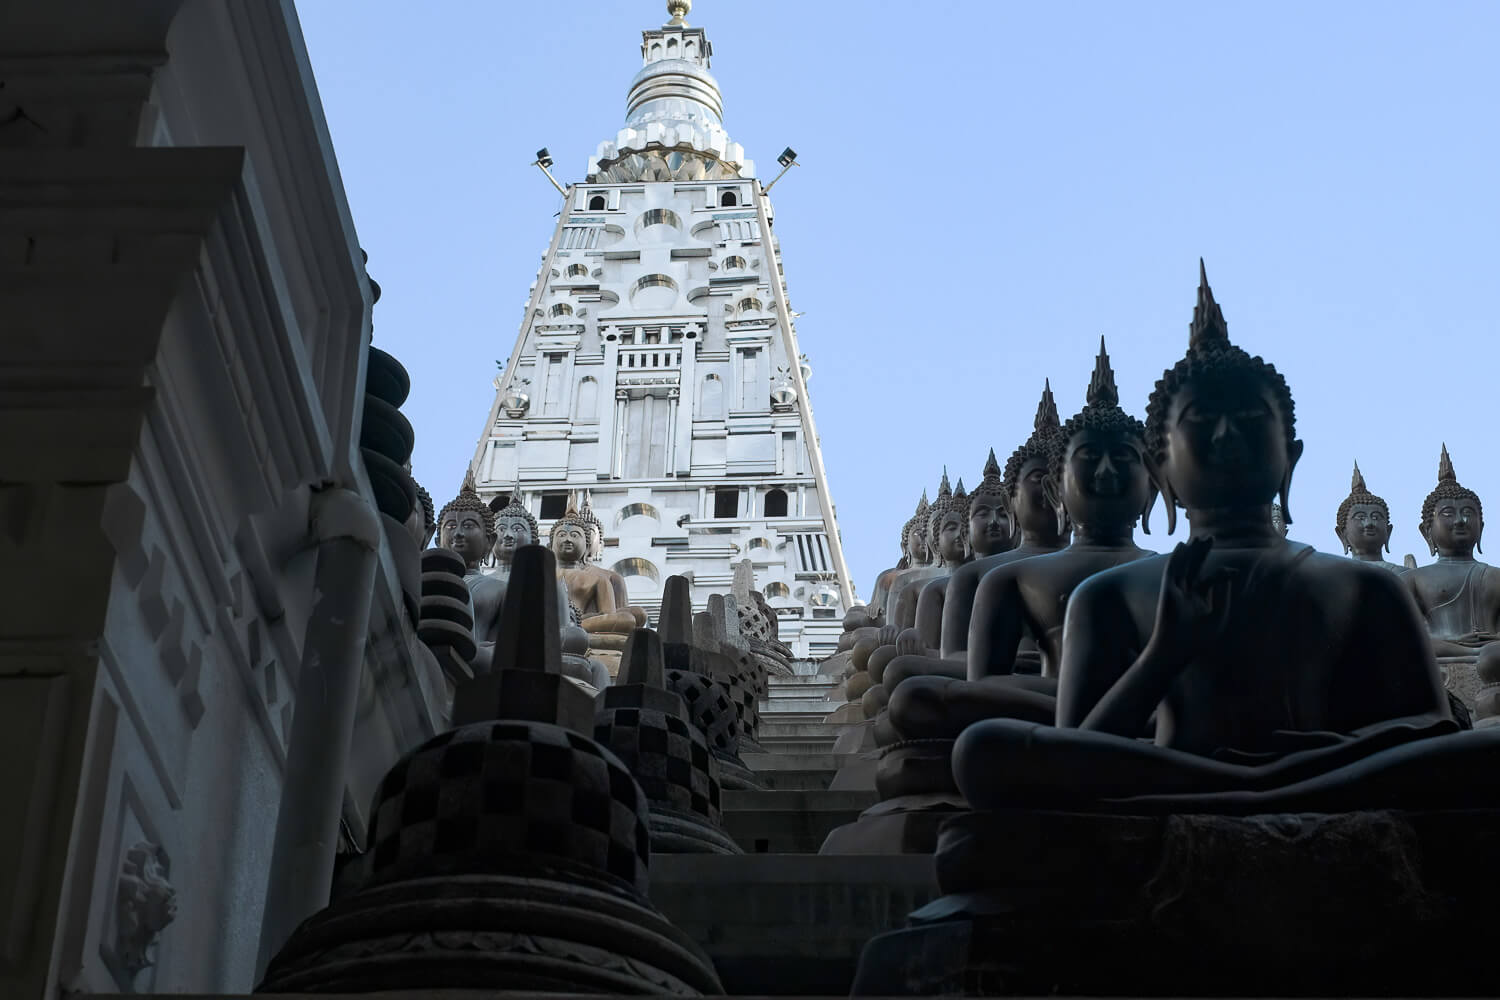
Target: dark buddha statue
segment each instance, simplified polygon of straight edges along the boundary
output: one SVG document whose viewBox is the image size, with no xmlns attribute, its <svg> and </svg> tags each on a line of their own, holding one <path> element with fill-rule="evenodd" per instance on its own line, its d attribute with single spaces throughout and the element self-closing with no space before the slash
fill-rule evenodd
<svg viewBox="0 0 1500 1000">
<path fill-rule="evenodd" d="M 1013 528 L 1012 541 L 1019 533 L 1020 545 L 1005 548 L 960 566 L 949 575 L 944 590 L 940 638 L 937 649 L 924 648 L 916 635 L 908 636 L 900 648 L 890 652 L 889 676 L 880 671 L 887 694 L 908 677 L 932 675 L 956 678 L 967 677 L 967 651 L 968 629 L 979 584 L 986 574 L 1009 562 L 1056 550 L 1066 544 L 1068 525 L 1060 525 L 1055 511 L 1041 489 L 1060 424 L 1050 382 L 1046 382 L 1037 410 L 1032 435 L 1008 458 L 1001 481 Z"/>
<path fill-rule="evenodd" d="M 1059 525 L 1054 509 L 1043 494 L 1041 484 L 1050 460 L 1052 442 L 1060 430 L 1060 419 L 1047 381 L 1036 413 L 1032 435 L 1007 459 L 1002 481 L 1009 507 L 1013 533 L 1019 535 L 1019 544 L 1012 547 L 1008 545 L 969 563 L 952 573 L 945 591 L 942 616 L 940 654 L 944 660 L 965 660 L 974 599 L 981 580 L 988 572 L 1010 561 L 1058 550 L 1067 544 L 1067 527 Z"/>
<path fill-rule="evenodd" d="M 943 572 L 943 556 L 938 550 L 933 530 L 935 522 L 951 507 L 953 494 L 946 468 L 944 468 L 935 500 L 929 506 L 923 520 L 911 530 L 922 535 L 929 558 L 923 565 L 910 567 L 892 581 L 885 603 L 884 625 L 901 629 L 910 627 L 915 617 L 915 604 L 908 601 L 909 615 L 906 621 L 900 620 L 900 610 L 903 593 L 915 583 L 919 596 L 921 584 Z"/>
<path fill-rule="evenodd" d="M 892 587 L 907 571 L 927 566 L 932 560 L 932 554 L 927 544 L 926 527 L 930 510 L 930 504 L 924 489 L 913 516 L 902 526 L 900 540 L 902 555 L 895 566 L 879 574 L 873 587 L 871 599 L 868 608 L 871 626 L 880 624 L 886 612 L 887 602 Z"/>
<path fill-rule="evenodd" d="M 1390 551 L 1389 543 L 1393 528 L 1387 503 L 1381 497 L 1371 494 L 1356 461 L 1352 474 L 1351 491 L 1339 506 L 1336 516 L 1335 532 L 1346 554 L 1357 560 L 1375 565 L 1399 574 L 1407 571 L 1406 566 L 1385 561 L 1382 554 Z"/>
<path fill-rule="evenodd" d="M 933 504 L 928 521 L 928 545 L 933 554 L 933 562 L 921 572 L 910 574 L 891 595 L 891 608 L 886 621 L 903 629 L 915 626 L 920 595 L 937 580 L 946 580 L 954 570 L 973 558 L 967 541 L 969 497 L 960 478 L 956 490 L 950 490 L 945 468 L 940 485 L 938 500 Z"/>
<path fill-rule="evenodd" d="M 494 512 L 479 498 L 471 472 L 465 478 L 458 495 L 441 509 L 437 517 L 439 545 L 456 553 L 463 559 L 466 567 L 464 579 L 474 607 L 474 637 L 479 649 L 472 665 L 475 673 L 488 673 L 499 626 L 505 591 L 504 583 L 480 570 L 497 539 Z"/>
<path fill-rule="evenodd" d="M 1420 530 L 1437 562 L 1406 571 L 1402 576 L 1427 622 L 1434 650 L 1444 669 L 1448 686 L 1475 711 L 1476 723 L 1495 717 L 1500 710 L 1493 689 L 1480 698 L 1480 690 L 1500 684 L 1500 582 L 1500 570 L 1474 559 L 1480 548 L 1483 528 L 1482 507 L 1477 494 L 1458 483 L 1452 462 L 1444 444 L 1441 454 L 1437 486 L 1424 501 Z"/>
<path fill-rule="evenodd" d="M 1065 616 L 1055 727 L 1007 719 L 988 719 L 963 731 L 953 753 L 957 785 L 976 809 L 1029 806 L 1243 812 L 1451 806 L 1494 797 L 1485 784 L 1453 777 L 1466 764 L 1484 769 L 1500 752 L 1500 732 L 1458 732 L 1415 606 L 1394 574 L 1283 539 L 1272 525 L 1270 503 L 1278 499 L 1289 524 L 1291 474 L 1302 453 L 1287 383 L 1274 367 L 1231 344 L 1224 319 L 1203 276 L 1186 356 L 1158 381 L 1146 409 L 1146 464 L 1166 503 L 1170 532 L 1178 505 L 1185 507 L 1192 537 L 1169 555 L 1147 557 L 1094 575 L 1075 589 Z M 1154 716 L 1154 743 L 1141 740 Z"/>
<path fill-rule="evenodd" d="M 1091 575 L 1152 554 L 1134 544 L 1133 529 L 1156 497 L 1147 472 L 1144 427 L 1120 408 L 1113 373 L 1102 341 L 1083 409 L 1068 421 L 1056 438 L 1042 487 L 1060 529 L 1071 521 L 1074 539 L 1066 549 L 1004 563 L 985 576 L 976 595 L 968 645 L 966 681 L 944 676 L 916 676 L 895 684 L 890 701 L 890 724 L 907 739 L 955 738 L 970 723 L 986 718 L 1005 717 L 1051 723 L 1055 716 L 1055 697 L 1065 610 L 1071 591 Z M 1031 637 L 1040 649 L 1041 677 L 1017 675 L 1014 670 L 1023 638 Z M 899 659 L 887 673 L 897 673 Z"/>
<path fill-rule="evenodd" d="M 1005 491 L 1000 467 L 991 448 L 984 467 L 980 486 L 969 496 L 967 533 L 970 553 L 974 559 L 981 559 L 1011 549 L 1014 545 L 1009 497 Z M 931 655 L 940 655 L 942 622 L 947 586 L 952 577 L 950 572 L 928 582 L 923 588 L 918 603 L 915 626 L 923 648 L 934 651 Z"/>
</svg>

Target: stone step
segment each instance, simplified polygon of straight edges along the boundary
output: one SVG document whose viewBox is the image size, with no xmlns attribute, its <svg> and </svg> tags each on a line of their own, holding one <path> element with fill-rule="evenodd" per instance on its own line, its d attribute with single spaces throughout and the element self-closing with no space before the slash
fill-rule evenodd
<svg viewBox="0 0 1500 1000">
<path fill-rule="evenodd" d="M 862 812 L 879 801 L 875 791 L 843 791 L 776 789 L 761 791 L 726 790 L 722 795 L 723 823 L 726 830 L 747 853 L 817 853 L 830 831 L 839 826 L 854 822 Z"/>
<path fill-rule="evenodd" d="M 830 749 L 811 752 L 778 752 L 772 747 L 767 748 L 769 752 L 760 754 L 743 754 L 742 758 L 764 789 L 777 790 L 816 790 L 827 789 L 836 774 L 852 758 L 848 755 L 830 753 Z"/>
<path fill-rule="evenodd" d="M 908 914 L 938 896 L 933 857 L 922 855 L 867 857 L 843 857 L 808 854 L 750 854 L 739 856 L 705 855 L 652 855 L 650 867 L 650 898 L 666 917 L 708 952 L 729 995 L 848 996 L 860 950 L 873 935 L 905 926 Z"/>
</svg>

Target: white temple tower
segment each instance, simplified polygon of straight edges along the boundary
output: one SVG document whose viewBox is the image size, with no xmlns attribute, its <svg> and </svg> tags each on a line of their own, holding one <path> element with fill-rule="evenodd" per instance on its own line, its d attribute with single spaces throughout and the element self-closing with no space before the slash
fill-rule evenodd
<svg viewBox="0 0 1500 1000">
<path fill-rule="evenodd" d="M 689 575 L 697 608 L 731 587 L 733 562 L 749 557 L 754 563 L 755 585 L 778 611 L 781 639 L 801 658 L 833 653 L 845 608 L 854 603 L 807 389 L 811 370 L 799 349 L 768 198 L 752 164 L 722 128 L 722 96 L 709 70 L 712 48 L 703 31 L 684 22 L 690 2 L 672 0 L 668 25 L 643 32 L 643 67 L 629 86 L 626 125 L 591 158 L 585 182 L 572 184 L 529 300 L 471 468 L 483 498 L 506 500 L 516 482 L 544 531 L 584 489 L 606 530 L 603 563 L 624 575 L 632 601 L 655 615 L 666 576 Z"/>
</svg>

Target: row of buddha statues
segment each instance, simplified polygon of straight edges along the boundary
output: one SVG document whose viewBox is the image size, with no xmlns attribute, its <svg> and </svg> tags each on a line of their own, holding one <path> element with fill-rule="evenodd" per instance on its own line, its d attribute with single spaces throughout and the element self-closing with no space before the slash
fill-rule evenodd
<svg viewBox="0 0 1500 1000">
<path fill-rule="evenodd" d="M 838 721 L 864 721 L 883 754 L 874 780 L 884 799 L 926 793 L 952 805 L 984 809 L 1046 803 L 1115 808 L 1123 802 L 1234 807 L 1387 806 L 1454 786 L 1421 777 L 1468 754 L 1494 755 L 1500 715 L 1500 571 L 1476 560 L 1483 526 L 1480 498 L 1461 484 L 1444 445 L 1436 485 L 1421 507 L 1421 531 L 1437 561 L 1425 566 L 1388 562 L 1391 512 L 1355 468 L 1351 491 L 1337 511 L 1335 532 L 1346 558 L 1286 538 L 1293 473 L 1302 454 L 1290 388 L 1275 367 L 1235 345 L 1202 270 L 1187 352 L 1156 382 L 1141 420 L 1124 411 L 1102 340 L 1082 409 L 1064 423 L 1047 384 L 1030 435 L 1001 468 L 992 451 L 973 492 L 944 480 L 901 529 L 901 560 L 876 578 L 869 604 L 849 610 L 838 650 L 849 701 Z M 1184 511 L 1190 538 L 1163 555 L 1137 544 L 1160 500 L 1169 534 Z"/>
</svg>

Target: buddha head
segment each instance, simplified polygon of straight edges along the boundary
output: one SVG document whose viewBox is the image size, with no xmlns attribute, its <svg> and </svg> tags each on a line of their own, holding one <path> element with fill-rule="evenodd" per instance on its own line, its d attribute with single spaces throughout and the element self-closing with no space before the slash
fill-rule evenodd
<svg viewBox="0 0 1500 1000">
<path fill-rule="evenodd" d="M 1420 530 L 1434 556 L 1471 558 L 1476 550 L 1482 552 L 1480 545 L 1483 527 L 1482 507 L 1477 494 L 1458 483 L 1452 462 L 1444 444 L 1441 453 L 1437 487 L 1424 499 Z"/>
<path fill-rule="evenodd" d="M 1047 475 L 1060 430 L 1060 422 L 1054 398 L 1050 389 L 1050 381 L 1046 381 L 1036 415 L 1032 434 L 1008 459 L 1004 472 L 1005 487 L 1010 498 L 1015 526 L 1019 531 L 1053 540 L 1066 533 L 1066 526 L 1059 532 L 1054 508 L 1044 492 L 1043 481 Z"/>
<path fill-rule="evenodd" d="M 928 530 L 929 546 L 937 561 L 946 564 L 960 563 L 966 559 L 968 552 L 967 535 L 969 499 L 960 480 L 956 492 L 950 489 L 945 468 L 939 492 L 938 500 L 934 502 L 928 516 Z"/>
<path fill-rule="evenodd" d="M 1158 380 L 1148 400 L 1145 425 L 1147 450 L 1152 476 L 1166 501 L 1169 534 L 1175 527 L 1177 505 L 1192 509 L 1266 507 L 1279 498 L 1285 524 L 1294 523 L 1288 497 L 1293 470 L 1303 451 L 1303 443 L 1295 437 L 1294 406 L 1288 385 L 1274 366 L 1230 343 L 1221 308 L 1215 301 L 1200 260 L 1200 281 L 1187 354 Z"/>
<path fill-rule="evenodd" d="M 549 538 L 549 546 L 562 566 L 575 566 L 585 563 L 587 558 L 589 543 L 588 539 L 590 524 L 584 520 L 571 500 L 565 512 L 551 527 Z"/>
<path fill-rule="evenodd" d="M 510 494 L 509 502 L 495 513 L 495 525 L 496 539 L 492 548 L 498 564 L 509 566 L 514 558 L 516 550 L 525 545 L 537 544 L 539 540 L 539 527 L 535 518 L 522 502 L 519 479 Z"/>
<path fill-rule="evenodd" d="M 418 501 L 406 524 L 409 533 L 419 549 L 425 549 L 434 536 L 437 529 L 436 512 L 434 503 L 429 492 L 419 484 L 415 484 Z"/>
<path fill-rule="evenodd" d="M 439 545 L 458 553 L 470 569 L 477 569 L 495 541 L 494 512 L 478 497 L 471 472 L 465 478 L 458 495 L 444 506 L 438 515 Z"/>
<path fill-rule="evenodd" d="M 594 512 L 591 505 L 591 492 L 586 490 L 583 494 L 582 505 L 579 515 L 589 525 L 588 536 L 588 549 L 585 559 L 591 563 L 597 562 L 603 553 L 604 526 L 602 522 Z"/>
<path fill-rule="evenodd" d="M 898 570 L 928 565 L 932 558 L 927 542 L 928 515 L 931 507 L 924 489 L 914 514 L 902 527 L 901 536 L 902 557 L 897 565 Z"/>
<path fill-rule="evenodd" d="M 986 556 L 1006 551 L 1013 546 L 1013 528 L 1010 501 L 996 457 L 991 449 L 983 471 L 982 481 L 969 497 L 968 518 L 968 536 L 970 547 L 977 555 Z"/>
<path fill-rule="evenodd" d="M 1387 502 L 1369 492 L 1364 478 L 1356 462 L 1352 474 L 1351 491 L 1337 509 L 1335 532 L 1347 556 L 1352 550 L 1357 558 L 1380 561 L 1382 550 L 1389 552 L 1389 541 L 1393 530 Z"/>
<path fill-rule="evenodd" d="M 1061 428 L 1043 487 L 1054 508 L 1060 534 L 1070 519 L 1082 528 L 1094 527 L 1100 534 L 1112 535 L 1128 529 L 1147 514 L 1156 494 L 1147 471 L 1144 424 L 1120 409 L 1118 391 L 1102 337 L 1084 407 Z"/>
</svg>

